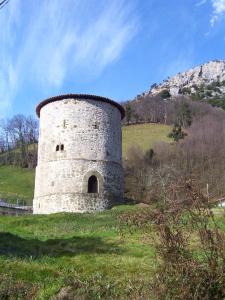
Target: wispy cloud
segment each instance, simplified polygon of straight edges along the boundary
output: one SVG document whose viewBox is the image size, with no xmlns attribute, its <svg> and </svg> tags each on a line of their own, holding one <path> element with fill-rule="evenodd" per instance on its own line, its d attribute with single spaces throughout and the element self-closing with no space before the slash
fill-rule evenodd
<svg viewBox="0 0 225 300">
<path fill-rule="evenodd" d="M 210 21 L 211 26 L 213 27 L 218 20 L 222 17 L 224 17 L 225 13 L 225 0 L 211 0 L 211 1 L 213 8 L 213 13 L 211 18 Z"/>
<path fill-rule="evenodd" d="M 11 55 L 11 51 L 15 42 L 15 38 L 14 29 L 18 24 L 19 14 L 20 9 L 19 2 L 15 0 L 13 5 L 8 4 L 7 15 L 6 12 L 6 5 L 0 12 L 0 29 L 1 27 L 0 36 L 0 111 L 8 109 L 10 105 L 10 100 L 13 95 L 13 91 L 16 85 L 17 80 L 17 76 L 15 73 L 13 55 Z M 5 13 L 2 12 L 5 11 Z"/>
<path fill-rule="evenodd" d="M 206 4 L 207 0 L 202 0 L 198 2 L 194 5 L 197 6 L 201 6 L 205 4 Z"/>
<path fill-rule="evenodd" d="M 12 100 L 21 89 L 25 88 L 27 83 L 41 89 L 47 89 L 54 88 L 56 91 L 61 88 L 69 76 L 79 77 L 79 73 L 87 73 L 87 76 L 96 76 L 102 72 L 106 67 L 118 59 L 127 45 L 133 38 L 138 30 L 138 18 L 135 9 L 135 1 L 107 0 L 92 1 L 84 0 L 71 0 L 63 1 L 59 0 L 37 1 L 33 1 L 11 0 L 0 12 L 0 106 L 0 111 L 7 108 L 10 104 Z"/>
</svg>

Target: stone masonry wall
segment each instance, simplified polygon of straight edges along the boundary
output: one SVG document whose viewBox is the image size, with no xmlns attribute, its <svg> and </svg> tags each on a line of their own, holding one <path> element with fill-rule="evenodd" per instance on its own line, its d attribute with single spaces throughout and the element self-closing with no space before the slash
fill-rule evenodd
<svg viewBox="0 0 225 300">
<path fill-rule="evenodd" d="M 102 102 L 94 100 L 65 99 L 58 101 L 52 102 L 42 107 L 40 117 L 40 131 L 38 155 L 38 165 L 36 169 L 35 191 L 34 202 L 34 213 L 50 213 L 62 211 L 81 212 L 87 211 L 102 210 L 111 207 L 113 203 L 121 200 L 123 193 L 123 172 L 121 162 L 122 158 L 121 143 L 121 114 L 118 108 L 106 102 Z M 87 187 L 88 177 L 94 175 L 98 178 L 99 186 L 99 193 L 95 194 L 87 194 Z M 58 145 L 60 150 L 63 144 L 63 150 L 55 151 Z"/>
</svg>

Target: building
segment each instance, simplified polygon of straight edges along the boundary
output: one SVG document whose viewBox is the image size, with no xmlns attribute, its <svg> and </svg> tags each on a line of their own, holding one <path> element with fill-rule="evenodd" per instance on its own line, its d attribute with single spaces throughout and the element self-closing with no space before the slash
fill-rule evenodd
<svg viewBox="0 0 225 300">
<path fill-rule="evenodd" d="M 33 208 L 34 214 L 46 214 L 60 212 L 85 212 L 100 211 L 109 208 L 114 204 L 120 202 L 123 196 L 123 185 L 121 120 L 125 113 L 123 107 L 110 99 L 98 96 L 74 94 L 69 94 L 50 98 L 41 102 L 37 107 L 36 111 L 40 119 L 39 145 L 38 148 L 38 164 L 36 169 L 35 192 L 33 203 Z"/>
</svg>

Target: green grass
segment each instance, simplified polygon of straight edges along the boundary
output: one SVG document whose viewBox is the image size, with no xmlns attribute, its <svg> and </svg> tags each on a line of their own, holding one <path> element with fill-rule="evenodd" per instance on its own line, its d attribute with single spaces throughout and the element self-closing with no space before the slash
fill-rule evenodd
<svg viewBox="0 0 225 300">
<path fill-rule="evenodd" d="M 24 199 L 28 205 L 32 203 L 34 187 L 34 170 L 23 169 L 18 167 L 8 166 L 0 166 L 0 198 L 7 200 L 15 204 L 17 199 L 18 199 L 22 202 Z M 127 155 L 126 154 L 128 149 L 133 145 L 139 145 L 144 150 L 146 150 L 153 146 L 156 142 L 163 141 L 169 142 L 170 141 L 167 136 L 170 130 L 170 126 L 158 124 L 142 124 L 138 125 L 125 126 L 122 128 L 123 138 L 123 156 Z"/>
<path fill-rule="evenodd" d="M 92 214 L 59 214 L 44 216 L 0 217 L 0 300 L 5 287 L 11 280 L 16 287 L 18 283 L 26 288 L 28 294 L 33 288 L 37 293 L 36 299 L 48 299 L 63 287 L 69 285 L 76 285 L 77 293 L 87 293 L 91 299 L 98 299 L 101 295 L 102 299 L 128 299 L 137 293 L 141 295 L 149 286 L 149 281 L 156 266 L 154 247 L 146 241 L 145 234 L 139 230 L 132 234 L 123 229 L 123 235 L 119 234 L 118 218 L 123 212 L 138 208 L 133 206 L 119 206 L 108 211 Z"/>
<path fill-rule="evenodd" d="M 139 145 L 143 150 L 147 150 L 154 146 L 154 144 L 155 144 L 162 141 L 166 142 L 170 142 L 172 140 L 168 138 L 168 133 L 170 132 L 171 128 L 170 126 L 161 124 L 139 124 L 141 125 L 136 125 L 124 126 L 122 130 L 122 136 L 123 134 L 122 142 L 123 152 L 123 156 L 125 157 L 128 150 L 130 148 L 134 145 Z"/>
<path fill-rule="evenodd" d="M 0 216 L 0 299 L 32 299 L 32 295 L 37 299 L 42 300 L 49 299 L 63 287 L 72 286 L 77 294 L 75 299 L 150 299 L 150 283 L 157 265 L 153 240 L 154 234 L 149 227 L 148 235 L 144 229 L 135 230 L 132 235 L 126 227 L 120 232 L 118 218 L 124 212 L 141 209 L 136 206 L 117 206 L 112 209 L 101 213 L 89 214 L 57 214 L 45 216 L 26 216 L 12 217 Z M 15 167 L 3 166 L 0 169 L 0 197 L 10 200 L 18 198 L 28 200 L 33 200 L 34 171 Z M 128 126 L 123 128 L 123 155 L 125 155 L 128 148 L 134 144 L 139 144 L 145 151 L 159 141 L 170 141 L 167 137 L 170 127 L 165 125 L 151 124 Z M 221 229 L 225 229 L 224 210 L 216 207 L 215 212 L 218 223 Z M 78 297 L 85 294 L 86 298 Z M 3 294 L 9 296 L 4 298 Z"/>
<path fill-rule="evenodd" d="M 123 225 L 122 230 L 119 224 L 119 217 L 125 212 L 136 212 L 142 209 L 136 206 L 123 205 L 104 212 L 89 214 L 72 214 L 67 213 L 48 215 L 21 216 L 17 217 L 0 216 L 0 299 L 32 299 L 44 300 L 50 299 L 64 287 L 71 286 L 75 292 L 74 299 L 155 299 L 150 296 L 151 290 L 151 283 L 158 264 L 155 251 L 155 234 L 151 226 L 137 228 L 130 231 L 130 227 Z M 216 209 L 216 219 L 220 228 L 224 229 L 225 224 L 224 215 L 224 209 Z M 32 294 L 36 295 L 32 298 Z"/>
<path fill-rule="evenodd" d="M 24 169 L 18 167 L 8 166 L 0 166 L 0 198 L 9 200 L 10 201 L 15 202 L 17 198 L 18 199 L 27 201 L 30 204 L 33 198 L 34 182 L 34 170 Z"/>
</svg>

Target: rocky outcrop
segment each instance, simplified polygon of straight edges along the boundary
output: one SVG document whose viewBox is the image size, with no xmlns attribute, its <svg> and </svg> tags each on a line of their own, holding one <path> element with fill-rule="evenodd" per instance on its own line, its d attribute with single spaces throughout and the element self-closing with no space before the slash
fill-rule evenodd
<svg viewBox="0 0 225 300">
<path fill-rule="evenodd" d="M 220 94 L 225 92 L 225 61 L 215 60 L 217 61 L 211 61 L 196 67 L 184 72 L 178 74 L 172 77 L 165 80 L 160 84 L 154 84 L 149 91 L 146 92 L 145 95 L 150 94 L 154 95 L 159 93 L 164 90 L 168 90 L 170 92 L 171 96 L 175 96 L 179 94 L 193 94 L 197 91 L 203 86 L 211 86 L 213 83 L 216 89 L 211 89 L 213 96 Z"/>
</svg>

